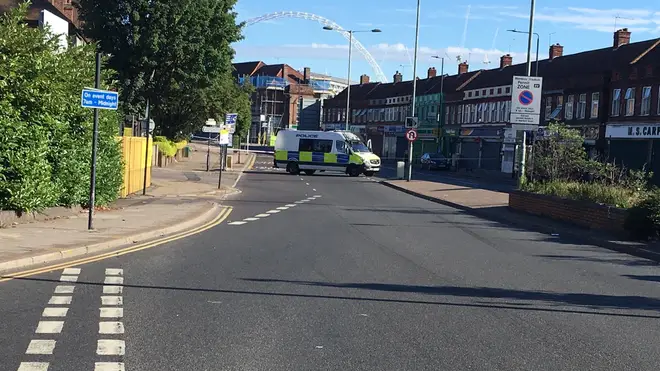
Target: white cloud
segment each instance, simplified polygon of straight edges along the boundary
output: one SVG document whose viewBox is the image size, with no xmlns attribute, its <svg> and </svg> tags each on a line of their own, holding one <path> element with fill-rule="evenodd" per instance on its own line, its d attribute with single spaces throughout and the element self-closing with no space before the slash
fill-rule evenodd
<svg viewBox="0 0 660 371">
<path fill-rule="evenodd" d="M 655 24 L 660 24 L 660 17 L 653 15 L 658 13 L 645 9 L 600 9 L 576 7 L 569 7 L 565 9 L 551 8 L 543 8 L 541 12 L 536 13 L 535 19 L 539 21 L 545 21 L 555 23 L 563 23 L 572 25 L 576 28 L 601 32 L 613 32 L 616 24 L 616 28 L 628 27 L 633 32 L 651 32 L 655 29 L 647 26 Z M 529 19 L 529 14 L 525 12 L 501 11 L 499 15 L 523 19 Z"/>
</svg>

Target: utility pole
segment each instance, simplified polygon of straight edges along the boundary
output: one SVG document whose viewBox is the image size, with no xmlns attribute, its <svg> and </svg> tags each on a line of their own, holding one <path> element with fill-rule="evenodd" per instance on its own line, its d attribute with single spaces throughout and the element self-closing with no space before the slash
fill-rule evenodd
<svg viewBox="0 0 660 371">
<path fill-rule="evenodd" d="M 415 41 L 415 45 L 413 67 L 413 83 L 412 106 L 412 116 L 415 117 L 416 98 L 417 80 L 416 75 L 418 50 L 419 34 L 420 8 L 420 1 L 422 0 L 417 0 L 416 20 Z M 412 171 L 413 149 L 414 148 L 413 141 L 410 141 L 409 145 L 408 162 L 408 168 L 407 181 L 410 182 L 411 181 Z"/>
<path fill-rule="evenodd" d="M 531 76 L 531 52 L 534 22 L 535 6 L 535 0 L 531 0 L 530 9 L 530 16 L 528 36 L 527 57 L 527 76 Z M 522 140 L 522 149 L 520 169 L 519 180 L 518 184 L 519 188 L 523 185 L 525 181 L 526 163 L 526 149 L 527 135 L 526 131 L 523 131 Z M 538 47 L 538 40 L 537 45 Z M 537 66 L 538 68 L 538 61 Z"/>
</svg>

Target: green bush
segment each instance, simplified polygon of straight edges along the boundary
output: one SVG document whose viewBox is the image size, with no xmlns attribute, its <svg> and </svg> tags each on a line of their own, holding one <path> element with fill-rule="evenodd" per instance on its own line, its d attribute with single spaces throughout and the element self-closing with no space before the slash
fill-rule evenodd
<svg viewBox="0 0 660 371">
<path fill-rule="evenodd" d="M 657 239 L 660 235 L 660 191 L 655 191 L 648 194 L 648 197 L 643 200 L 635 206 L 628 210 L 628 215 L 624 223 L 624 227 L 630 234 L 632 238 L 645 240 L 652 239 Z"/>
<path fill-rule="evenodd" d="M 645 193 L 621 186 L 613 186 L 597 183 L 581 182 L 559 181 L 553 181 L 542 183 L 535 183 L 529 182 L 523 185 L 522 190 L 530 192 L 555 196 L 568 199 L 593 202 L 623 208 L 627 208 L 631 207 L 640 201 L 645 195 Z"/>
<path fill-rule="evenodd" d="M 27 3 L 0 17 L 0 112 L 0 208 L 21 211 L 38 210 L 54 206 L 86 205 L 88 199 L 90 170 L 92 124 L 93 112 L 79 106 L 81 90 L 86 86 L 93 86 L 95 70 L 95 46 L 73 47 L 61 51 L 58 43 L 59 39 L 43 29 L 27 27 L 24 21 L 27 13 Z M 117 199 L 123 180 L 122 159 L 120 145 L 114 138 L 120 118 L 116 111 L 101 110 L 99 122 L 96 201 L 100 204 L 106 204 Z"/>
<path fill-rule="evenodd" d="M 177 148 L 176 143 L 164 137 L 160 136 L 156 136 L 154 139 L 154 143 L 158 146 L 158 151 L 165 156 L 169 157 L 173 157 L 177 152 Z"/>
</svg>

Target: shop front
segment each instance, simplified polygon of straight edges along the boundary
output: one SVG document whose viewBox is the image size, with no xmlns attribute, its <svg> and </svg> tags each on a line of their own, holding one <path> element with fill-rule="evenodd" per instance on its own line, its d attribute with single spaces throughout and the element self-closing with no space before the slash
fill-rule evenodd
<svg viewBox="0 0 660 371">
<path fill-rule="evenodd" d="M 459 167 L 470 169 L 479 169 L 501 171 L 502 167 L 502 148 L 504 127 L 483 127 L 467 128 L 463 127 L 459 132 L 460 142 L 460 162 Z"/>
<path fill-rule="evenodd" d="M 633 124 L 617 123 L 613 123 L 606 126 L 605 137 L 607 144 L 606 152 L 608 161 L 613 162 L 622 167 L 629 169 L 642 169 L 653 171 L 654 175 L 654 182 L 660 185 L 660 123 L 637 123 Z"/>
</svg>

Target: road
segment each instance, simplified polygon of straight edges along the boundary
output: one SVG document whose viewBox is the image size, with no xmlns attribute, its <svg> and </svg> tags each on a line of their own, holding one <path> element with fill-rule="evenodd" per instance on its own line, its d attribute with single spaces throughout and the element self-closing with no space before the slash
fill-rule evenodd
<svg viewBox="0 0 660 371">
<path fill-rule="evenodd" d="M 339 175 L 293 176 L 266 169 L 245 174 L 239 185 L 244 192 L 229 202 L 234 210 L 225 223 L 190 237 L 134 253 L 62 270 L 0 283 L 0 370 L 81 370 L 477 370 L 657 370 L 660 363 L 660 274 L 655 263 L 525 230 L 514 229 L 395 191 L 365 177 L 351 178 Z M 255 168 L 267 167 L 271 157 L 259 157 Z"/>
</svg>

